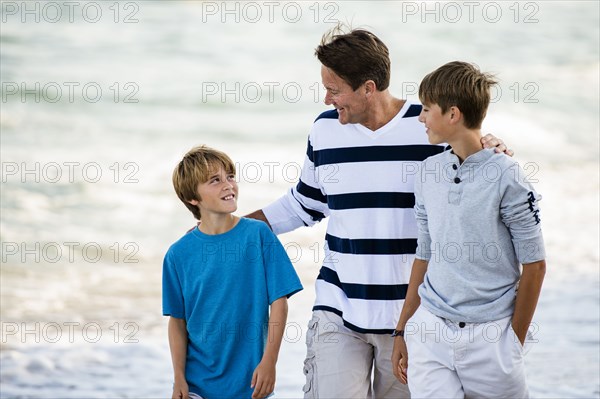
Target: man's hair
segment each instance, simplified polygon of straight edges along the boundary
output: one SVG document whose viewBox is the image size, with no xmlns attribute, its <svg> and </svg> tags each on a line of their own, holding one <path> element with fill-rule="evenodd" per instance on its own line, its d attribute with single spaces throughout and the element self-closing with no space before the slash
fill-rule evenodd
<svg viewBox="0 0 600 399">
<path fill-rule="evenodd" d="M 342 24 L 338 25 L 329 31 L 322 37 L 321 44 L 316 48 L 315 53 L 322 65 L 332 70 L 355 90 L 368 80 L 374 80 L 377 90 L 382 91 L 389 87 L 391 65 L 388 48 L 377 36 L 367 30 L 355 29 L 348 32 L 349 28 Z"/>
<path fill-rule="evenodd" d="M 465 127 L 472 129 L 479 129 L 485 117 L 490 100 L 490 88 L 498 82 L 492 74 L 481 72 L 476 64 L 458 61 L 453 61 L 442 66 L 425 76 L 419 87 L 419 100 L 426 105 L 437 104 L 441 109 L 442 114 L 446 113 L 450 107 L 455 106 L 463 113 Z"/>
<path fill-rule="evenodd" d="M 193 214 L 196 219 L 201 220 L 200 209 L 196 206 L 192 205 L 188 201 L 195 200 L 200 201 L 198 193 L 198 185 L 209 180 L 210 175 L 216 171 L 221 165 L 227 174 L 236 174 L 235 166 L 229 156 L 222 152 L 203 145 L 193 148 L 187 152 L 183 158 L 174 169 L 172 179 L 174 188 L 177 195 L 183 203 Z"/>
</svg>

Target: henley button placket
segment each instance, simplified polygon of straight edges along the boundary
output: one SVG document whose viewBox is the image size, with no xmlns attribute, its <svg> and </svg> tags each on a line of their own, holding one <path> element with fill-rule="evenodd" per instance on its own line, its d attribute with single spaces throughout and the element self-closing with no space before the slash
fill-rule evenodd
<svg viewBox="0 0 600 399">
<path fill-rule="evenodd" d="M 448 194 L 448 203 L 450 204 L 459 205 L 462 195 L 463 185 L 459 184 L 462 180 L 459 176 L 461 175 L 461 171 L 456 163 L 452 163 L 452 169 L 458 172 L 452 181 L 455 184 L 451 184 Z"/>
</svg>

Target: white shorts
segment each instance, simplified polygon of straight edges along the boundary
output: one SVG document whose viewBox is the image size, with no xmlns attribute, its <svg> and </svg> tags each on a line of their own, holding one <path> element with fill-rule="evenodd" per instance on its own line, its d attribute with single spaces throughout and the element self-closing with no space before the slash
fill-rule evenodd
<svg viewBox="0 0 600 399">
<path fill-rule="evenodd" d="M 511 322 L 512 316 L 486 323 L 460 323 L 447 320 L 434 315 L 421 305 L 406 325 L 405 336 L 408 352 L 408 383 L 413 398 L 528 398 L 529 394 L 525 376 L 524 349 L 512 328 Z"/>
</svg>

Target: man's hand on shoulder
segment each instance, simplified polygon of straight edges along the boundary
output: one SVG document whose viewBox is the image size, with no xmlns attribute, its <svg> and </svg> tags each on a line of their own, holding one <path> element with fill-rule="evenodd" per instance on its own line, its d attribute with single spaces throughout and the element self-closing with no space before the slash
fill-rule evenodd
<svg viewBox="0 0 600 399">
<path fill-rule="evenodd" d="M 488 134 L 482 137 L 481 141 L 483 148 L 495 148 L 495 153 L 504 153 L 507 155 L 512 157 L 514 154 L 513 150 L 508 149 L 502 140 L 498 138 L 491 134 Z"/>
<path fill-rule="evenodd" d="M 266 223 L 272 231 L 272 228 L 263 211 L 259 209 L 259 210 L 253 212 L 249 214 L 244 216 L 246 218 L 254 219 L 262 221 Z"/>
</svg>

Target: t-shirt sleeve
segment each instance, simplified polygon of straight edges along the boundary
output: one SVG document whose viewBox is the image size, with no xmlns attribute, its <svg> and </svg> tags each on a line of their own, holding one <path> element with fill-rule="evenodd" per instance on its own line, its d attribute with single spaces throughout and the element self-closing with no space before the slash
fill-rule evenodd
<svg viewBox="0 0 600 399">
<path fill-rule="evenodd" d="M 424 170 L 423 163 L 419 167 L 419 171 L 416 176 L 414 192 L 415 196 L 415 204 L 414 208 L 418 231 L 417 241 L 416 258 L 422 260 L 429 261 L 431 256 L 431 238 L 429 233 L 427 212 L 426 211 L 422 188 L 424 183 L 423 178 L 424 178 L 423 171 Z"/>
<path fill-rule="evenodd" d="M 261 237 L 263 249 L 263 256 L 268 295 L 268 303 L 271 304 L 276 300 L 282 297 L 289 297 L 303 289 L 302 285 L 283 246 L 275 235 L 265 224 L 261 229 Z"/>
<path fill-rule="evenodd" d="M 500 213 L 503 223 L 508 227 L 518 260 L 522 264 L 527 264 L 545 259 L 545 250 L 541 227 L 540 210 L 538 206 L 541 196 L 535 191 L 518 164 L 514 164 L 503 173 L 500 187 L 501 195 Z"/>
<path fill-rule="evenodd" d="M 165 256 L 163 263 L 162 288 L 163 316 L 171 316 L 176 318 L 185 319 L 185 306 L 183 296 L 183 291 L 171 250 L 169 250 Z"/>
</svg>

